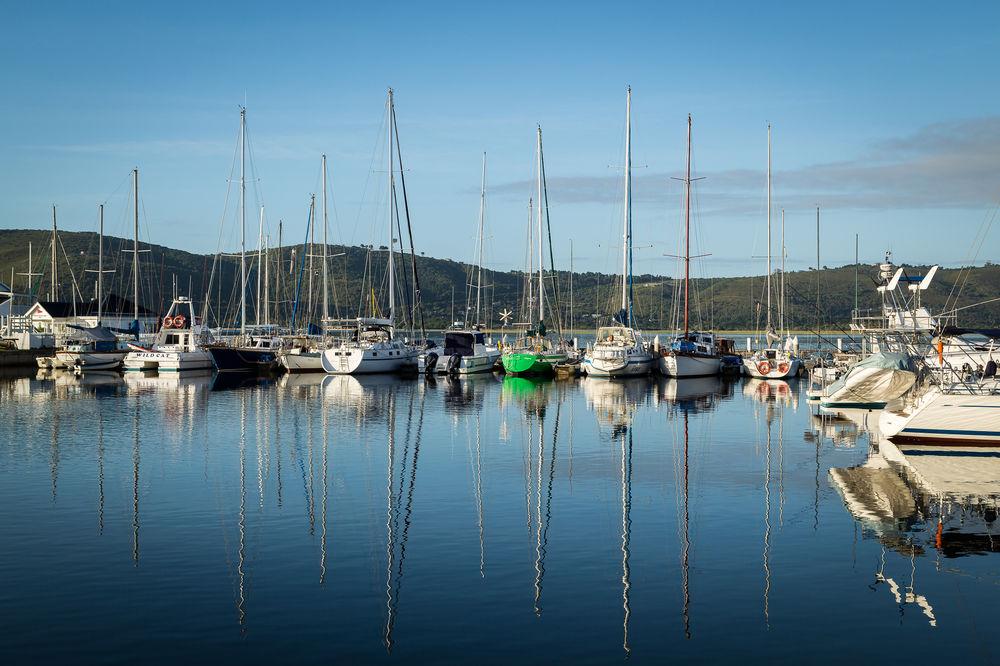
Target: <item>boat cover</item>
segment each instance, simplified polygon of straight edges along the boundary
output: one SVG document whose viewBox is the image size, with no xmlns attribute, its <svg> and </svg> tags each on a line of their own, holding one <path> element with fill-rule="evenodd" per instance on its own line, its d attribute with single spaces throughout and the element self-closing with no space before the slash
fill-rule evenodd
<svg viewBox="0 0 1000 666">
<path fill-rule="evenodd" d="M 79 331 L 84 334 L 81 339 L 87 339 L 99 342 L 116 342 L 117 338 L 111 330 L 103 326 L 87 327 L 69 324 L 68 327 Z"/>
<path fill-rule="evenodd" d="M 861 371 L 867 369 L 882 369 L 892 371 L 907 371 L 915 374 L 915 368 L 913 360 L 908 354 L 891 352 L 879 352 L 851 366 L 843 376 L 828 386 L 826 390 L 826 395 L 833 396 L 844 389 L 853 375 L 857 375 Z"/>
</svg>

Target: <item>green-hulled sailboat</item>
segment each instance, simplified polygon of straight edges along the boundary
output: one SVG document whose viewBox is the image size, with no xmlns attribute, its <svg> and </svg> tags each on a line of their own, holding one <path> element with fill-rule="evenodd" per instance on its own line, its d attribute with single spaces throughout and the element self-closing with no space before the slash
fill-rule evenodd
<svg viewBox="0 0 1000 666">
<path fill-rule="evenodd" d="M 544 168 L 541 127 L 537 128 L 537 188 L 538 192 L 537 221 L 538 272 L 537 297 L 537 325 L 525 331 L 519 338 L 509 345 L 505 345 L 502 354 L 502 363 L 507 374 L 519 376 L 544 376 L 553 374 L 555 365 L 566 361 L 570 356 L 564 341 L 549 339 L 545 323 L 545 307 L 543 235 L 543 210 L 548 208 L 544 204 L 547 200 L 544 184 Z M 530 286 L 531 282 L 530 276 L 527 281 L 528 287 L 528 307 L 529 313 L 531 308 Z"/>
</svg>

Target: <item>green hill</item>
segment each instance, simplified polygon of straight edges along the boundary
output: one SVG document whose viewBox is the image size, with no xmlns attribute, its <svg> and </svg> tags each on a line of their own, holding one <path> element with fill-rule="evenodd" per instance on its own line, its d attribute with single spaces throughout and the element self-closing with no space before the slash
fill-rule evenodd
<svg viewBox="0 0 1000 666">
<path fill-rule="evenodd" d="M 200 305 L 208 302 L 209 322 L 233 323 L 237 317 L 239 258 L 195 254 L 162 246 L 141 244 L 140 267 L 140 302 L 161 313 L 172 298 L 175 281 L 179 295 L 191 295 Z M 855 303 L 855 266 L 794 272 L 786 274 L 787 317 L 790 329 L 845 328 Z M 764 300 L 764 279 L 760 276 L 693 280 L 691 295 L 692 326 L 729 330 L 755 329 L 764 309 L 752 304 Z M 352 317 L 370 308 L 373 292 L 376 302 L 385 304 L 386 249 L 330 246 L 330 278 L 333 316 Z M 287 323 L 292 313 L 296 290 L 299 294 L 298 323 L 318 320 L 321 310 L 320 248 L 314 251 L 310 310 L 309 272 L 302 270 L 302 247 L 286 247 L 268 252 L 268 271 L 272 321 Z M 452 306 L 458 320 L 466 301 L 467 266 L 460 262 L 417 256 L 416 263 L 426 328 L 441 329 L 452 320 Z M 32 243 L 32 270 L 37 273 L 29 287 L 25 276 L 15 275 L 15 290 L 46 301 L 50 287 L 51 233 L 37 230 L 0 230 L 0 281 L 8 282 L 11 272 L 28 273 L 28 243 Z M 69 300 L 75 277 L 79 296 L 87 300 L 95 295 L 96 274 L 84 271 L 97 269 L 98 235 L 87 232 L 60 232 L 58 299 Z M 923 301 L 933 312 L 940 312 L 960 281 L 965 281 L 957 306 L 969 305 L 996 297 L 1000 289 L 1000 266 L 989 264 L 983 268 L 940 270 Z M 574 327 L 586 330 L 607 319 L 616 309 L 621 284 L 616 276 L 584 271 L 573 276 Z M 634 303 L 640 325 L 647 330 L 670 329 L 675 311 L 675 282 L 667 276 L 643 275 L 634 277 Z M 524 272 L 484 272 L 484 322 L 499 327 L 499 312 L 506 308 L 519 314 L 524 282 Z M 131 241 L 105 237 L 105 269 L 116 270 L 105 277 L 105 289 L 129 297 L 132 293 Z M 968 326 L 1000 326 L 1000 303 L 992 303 L 959 312 L 959 323 Z M 874 287 L 875 265 L 860 266 L 859 308 L 875 309 L 880 306 Z M 410 259 L 397 256 L 398 314 L 405 311 L 403 296 L 413 293 Z M 550 303 L 553 284 L 558 284 L 563 322 L 568 322 L 570 275 L 563 271 L 547 287 Z M 255 297 L 258 273 L 253 265 L 248 276 L 248 295 Z M 922 274 L 926 267 L 907 267 L 908 274 Z M 816 307 L 817 277 L 820 285 L 820 311 Z M 251 303 L 247 315 L 252 321 L 256 315 Z"/>
</svg>

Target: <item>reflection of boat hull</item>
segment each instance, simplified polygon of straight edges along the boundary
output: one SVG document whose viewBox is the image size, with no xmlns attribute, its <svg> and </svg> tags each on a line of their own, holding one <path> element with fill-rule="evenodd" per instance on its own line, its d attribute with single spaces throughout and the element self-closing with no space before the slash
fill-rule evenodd
<svg viewBox="0 0 1000 666">
<path fill-rule="evenodd" d="M 665 376 L 678 378 L 711 376 L 719 374 L 721 370 L 722 359 L 718 356 L 704 356 L 692 354 L 684 354 L 670 353 L 659 357 L 657 364 L 658 371 Z"/>
<path fill-rule="evenodd" d="M 207 348 L 215 366 L 220 372 L 269 372 L 274 370 L 277 364 L 276 354 L 274 350 L 243 347 L 212 346 Z"/>
<path fill-rule="evenodd" d="M 937 390 L 931 390 L 914 405 L 897 410 L 885 410 L 880 417 L 879 425 L 882 433 L 896 441 L 939 444 L 943 445 L 956 444 L 987 446 L 1000 446 L 1000 396 L 994 395 L 959 394 L 945 394 Z"/>
<path fill-rule="evenodd" d="M 305 372 L 323 372 L 322 352 L 317 350 L 313 351 L 293 351 L 282 353 L 279 358 L 280 365 L 288 372 L 292 373 Z"/>
</svg>

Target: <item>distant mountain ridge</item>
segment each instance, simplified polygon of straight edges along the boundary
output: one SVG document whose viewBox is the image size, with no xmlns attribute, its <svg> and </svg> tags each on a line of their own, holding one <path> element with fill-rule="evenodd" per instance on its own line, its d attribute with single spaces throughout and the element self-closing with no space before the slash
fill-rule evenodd
<svg viewBox="0 0 1000 666">
<path fill-rule="evenodd" d="M 163 312 L 171 299 L 175 279 L 179 295 L 190 295 L 203 310 L 214 264 L 218 261 L 209 299 L 209 322 L 234 323 L 237 312 L 239 258 L 196 254 L 159 245 L 140 244 L 140 286 L 140 302 L 156 312 Z M 787 327 L 800 330 L 847 328 L 855 302 L 855 266 L 786 273 Z M 691 281 L 692 327 L 747 331 L 764 324 L 764 276 L 724 278 L 701 278 Z M 331 316 L 355 317 L 384 289 L 386 249 L 330 245 L 330 258 Z M 312 309 L 309 305 L 308 272 L 301 270 L 302 246 L 287 246 L 269 251 L 268 267 L 271 319 L 283 323 L 291 316 L 296 289 L 299 293 L 298 324 L 318 320 L 321 308 L 319 258 L 313 258 Z M 416 259 L 425 324 L 430 331 L 450 324 L 454 293 L 454 318 L 460 320 L 465 306 L 468 264 L 418 255 Z M 13 268 L 15 292 L 24 293 L 28 268 L 28 243 L 32 244 L 32 272 L 44 274 L 33 278 L 34 292 L 46 301 L 50 283 L 50 232 L 38 230 L 0 230 L 0 281 L 8 282 Z M 940 270 L 922 301 L 936 315 L 961 288 L 958 308 L 1000 296 L 1000 266 L 989 263 L 984 267 Z M 98 238 L 93 232 L 59 232 L 59 297 L 69 301 L 74 276 L 82 299 L 93 298 L 96 271 Z M 608 319 L 619 306 L 620 277 L 593 272 L 580 272 L 573 274 L 573 317 L 576 329 L 589 329 Z M 670 329 L 677 307 L 673 277 L 646 274 L 633 277 L 635 312 L 641 327 L 649 331 Z M 499 311 L 507 309 L 519 314 L 525 276 L 522 271 L 484 271 L 483 323 L 500 326 Z M 105 268 L 117 271 L 105 277 L 105 290 L 132 298 L 131 240 L 105 236 Z M 959 324 L 971 327 L 1000 327 L 1000 303 L 991 303 L 959 311 Z M 873 285 L 878 267 L 863 264 L 859 269 L 858 305 L 862 309 L 878 309 L 879 301 Z M 553 304 L 552 285 L 558 286 L 563 324 L 568 325 L 570 274 L 560 270 L 547 288 L 547 302 Z M 412 293 L 410 259 L 397 256 L 397 281 L 401 293 Z M 246 293 L 256 296 L 257 272 L 250 271 Z M 922 274 L 927 267 L 906 266 L 907 274 Z M 821 288 L 819 317 L 816 305 L 817 278 Z M 777 317 L 777 281 L 771 299 Z M 248 306 L 248 319 L 255 322 L 256 316 L 252 304 Z M 374 287 L 362 279 L 374 273 Z"/>
</svg>

